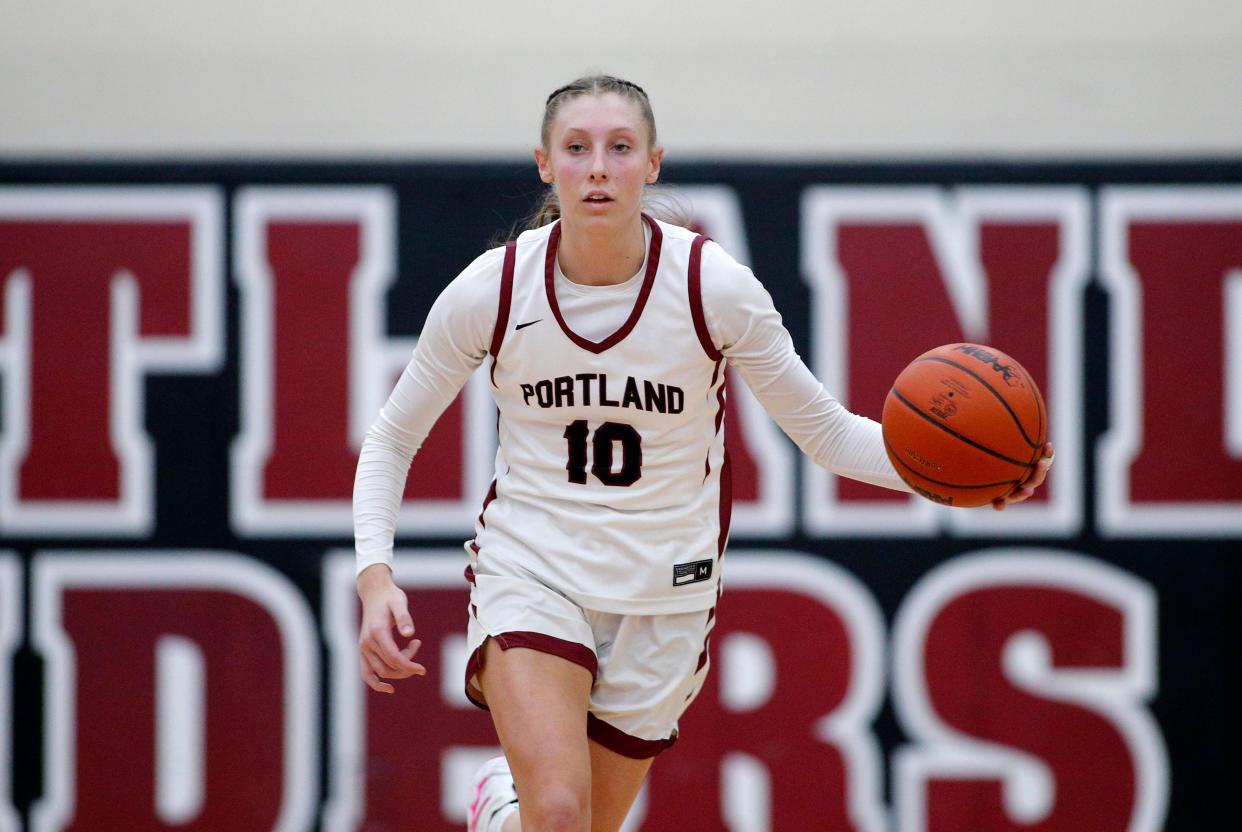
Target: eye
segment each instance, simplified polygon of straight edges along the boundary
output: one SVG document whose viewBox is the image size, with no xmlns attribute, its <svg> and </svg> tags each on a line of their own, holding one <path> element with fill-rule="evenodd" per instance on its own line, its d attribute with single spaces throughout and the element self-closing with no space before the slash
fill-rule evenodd
<svg viewBox="0 0 1242 832">
<path fill-rule="evenodd" d="M 613 145 L 613 149 L 618 152 L 623 153 L 628 151 L 632 148 L 628 143 L 624 142 L 618 142 Z"/>
<path fill-rule="evenodd" d="M 565 148 L 571 153 L 579 153 L 585 150 L 585 145 L 580 142 L 570 142 Z"/>
</svg>

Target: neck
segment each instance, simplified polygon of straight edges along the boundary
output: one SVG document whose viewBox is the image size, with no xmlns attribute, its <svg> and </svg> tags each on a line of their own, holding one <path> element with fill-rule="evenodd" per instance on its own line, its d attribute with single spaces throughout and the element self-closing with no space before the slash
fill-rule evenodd
<svg viewBox="0 0 1242 832">
<path fill-rule="evenodd" d="M 602 227 L 594 224 L 579 226 L 563 218 L 557 257 L 562 273 L 572 282 L 588 285 L 611 285 L 626 281 L 638 271 L 646 255 L 646 244 L 643 219 L 637 215 L 632 222 L 626 222 L 622 229 Z"/>
</svg>

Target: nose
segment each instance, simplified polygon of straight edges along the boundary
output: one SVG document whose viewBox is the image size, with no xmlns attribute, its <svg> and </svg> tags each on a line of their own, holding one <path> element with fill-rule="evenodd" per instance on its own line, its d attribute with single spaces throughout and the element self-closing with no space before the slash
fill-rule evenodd
<svg viewBox="0 0 1242 832">
<path fill-rule="evenodd" d="M 592 181 L 602 181 L 608 179 L 606 149 L 601 147 L 594 150 L 592 154 L 590 171 L 589 176 Z"/>
</svg>

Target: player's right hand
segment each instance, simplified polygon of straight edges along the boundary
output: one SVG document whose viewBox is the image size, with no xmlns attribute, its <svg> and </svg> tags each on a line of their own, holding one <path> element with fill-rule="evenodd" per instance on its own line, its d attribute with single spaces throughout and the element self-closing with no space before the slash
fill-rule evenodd
<svg viewBox="0 0 1242 832">
<path fill-rule="evenodd" d="M 415 675 L 425 675 L 427 669 L 412 660 L 421 646 L 421 641 L 413 637 L 415 630 L 405 594 L 393 581 L 390 568 L 384 564 L 375 564 L 364 570 L 357 578 L 357 591 L 362 604 L 362 616 L 359 642 L 361 679 L 373 690 L 391 694 L 396 689 L 382 679 L 403 679 Z M 398 646 L 397 638 L 409 639 L 403 648 Z"/>
</svg>

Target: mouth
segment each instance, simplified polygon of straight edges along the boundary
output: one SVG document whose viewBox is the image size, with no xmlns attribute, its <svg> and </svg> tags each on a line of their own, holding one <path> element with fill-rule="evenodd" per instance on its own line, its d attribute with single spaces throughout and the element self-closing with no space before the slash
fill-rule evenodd
<svg viewBox="0 0 1242 832">
<path fill-rule="evenodd" d="M 600 192 L 593 192 L 588 194 L 587 194 L 583 201 L 589 204 L 605 204 L 614 201 L 611 197 L 604 193 Z"/>
</svg>

